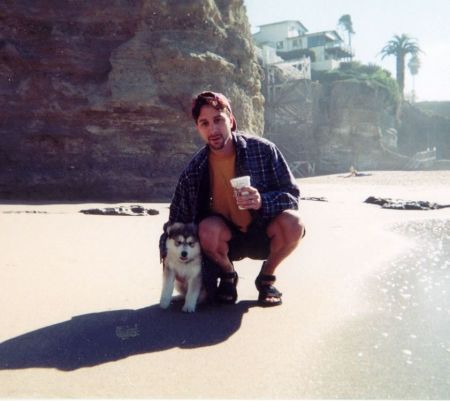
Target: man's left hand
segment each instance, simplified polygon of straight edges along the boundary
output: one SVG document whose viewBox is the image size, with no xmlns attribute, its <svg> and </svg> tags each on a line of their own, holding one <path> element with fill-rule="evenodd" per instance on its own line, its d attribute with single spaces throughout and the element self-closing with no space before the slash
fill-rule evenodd
<svg viewBox="0 0 450 401">
<path fill-rule="evenodd" d="M 240 188 L 238 193 L 236 197 L 238 207 L 245 209 L 249 209 L 258 210 L 262 207 L 262 200 L 259 191 L 255 188 L 250 186 L 246 187 Z"/>
</svg>

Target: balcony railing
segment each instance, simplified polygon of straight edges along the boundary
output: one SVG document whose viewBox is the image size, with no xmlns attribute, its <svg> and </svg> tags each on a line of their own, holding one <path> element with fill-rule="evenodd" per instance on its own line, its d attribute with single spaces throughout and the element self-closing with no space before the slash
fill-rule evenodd
<svg viewBox="0 0 450 401">
<path fill-rule="evenodd" d="M 327 52 L 333 52 L 337 53 L 341 57 L 349 57 L 354 55 L 349 46 L 344 45 L 343 43 L 337 42 L 333 42 L 325 44 L 325 48 Z"/>
</svg>

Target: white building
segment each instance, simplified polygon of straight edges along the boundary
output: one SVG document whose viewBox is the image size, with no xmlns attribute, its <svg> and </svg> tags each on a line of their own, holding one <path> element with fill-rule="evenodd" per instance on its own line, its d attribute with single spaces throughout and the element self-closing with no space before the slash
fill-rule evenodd
<svg viewBox="0 0 450 401">
<path fill-rule="evenodd" d="M 281 57 L 284 61 L 294 65 L 304 66 L 304 59 L 310 58 L 311 69 L 320 71 L 327 70 L 331 70 L 339 67 L 341 61 L 349 58 L 353 55 L 350 50 L 344 43 L 339 34 L 335 31 L 328 31 L 313 33 L 308 33 L 308 31 L 301 22 L 294 20 L 289 20 L 260 26 L 260 31 L 253 35 L 253 39 L 256 45 L 261 48 L 268 46 L 275 49 L 277 55 Z"/>
</svg>

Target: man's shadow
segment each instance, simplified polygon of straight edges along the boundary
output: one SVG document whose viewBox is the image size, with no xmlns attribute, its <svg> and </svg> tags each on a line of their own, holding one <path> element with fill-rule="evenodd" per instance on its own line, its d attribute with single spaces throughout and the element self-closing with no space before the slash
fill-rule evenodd
<svg viewBox="0 0 450 401">
<path fill-rule="evenodd" d="M 47 368 L 55 368 L 65 371 L 94 366 L 108 362 L 115 361 L 134 355 L 166 350 L 174 347 L 185 348 L 193 348 L 213 345 L 225 341 L 239 329 L 244 314 L 257 303 L 253 301 L 242 301 L 236 304 L 220 306 L 212 305 L 199 306 L 197 313 L 181 313 L 181 303 L 174 301 L 169 310 L 163 310 L 157 305 L 137 310 L 122 310 L 101 312 L 77 316 L 67 321 L 33 331 L 6 341 L 0 344 L 0 369 Z"/>
</svg>

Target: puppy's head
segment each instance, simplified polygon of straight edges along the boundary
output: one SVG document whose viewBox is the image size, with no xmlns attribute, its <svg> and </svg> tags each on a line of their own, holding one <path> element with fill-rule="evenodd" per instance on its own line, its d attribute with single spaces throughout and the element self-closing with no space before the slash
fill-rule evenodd
<svg viewBox="0 0 450 401">
<path fill-rule="evenodd" d="M 181 262 L 187 263 L 200 253 L 200 246 L 198 241 L 197 226 L 192 223 L 187 224 L 179 223 L 174 223 L 166 225 L 165 230 L 168 236 L 166 244 L 167 246 L 168 253 L 172 253 L 172 255 L 176 255 Z"/>
<path fill-rule="evenodd" d="M 174 222 L 176 223 L 166 223 L 164 227 L 165 232 L 166 232 L 169 237 L 173 237 L 179 235 L 186 236 L 184 237 L 190 236 L 194 236 L 197 240 L 197 226 L 193 223 L 183 224 L 185 223 Z"/>
</svg>

